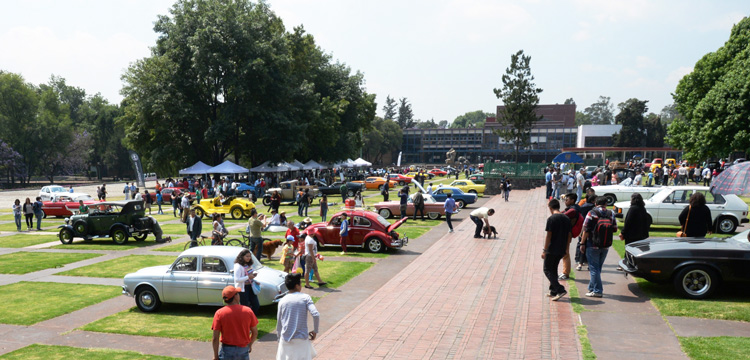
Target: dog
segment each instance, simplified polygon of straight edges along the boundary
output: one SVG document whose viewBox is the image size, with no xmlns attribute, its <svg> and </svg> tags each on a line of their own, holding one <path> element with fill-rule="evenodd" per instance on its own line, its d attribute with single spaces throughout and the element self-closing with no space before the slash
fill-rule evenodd
<svg viewBox="0 0 750 360">
<path fill-rule="evenodd" d="M 495 227 L 493 226 L 484 226 L 483 229 L 483 237 L 486 237 L 487 239 L 492 238 L 497 238 L 497 236 L 498 232 L 497 232 Z"/>
<path fill-rule="evenodd" d="M 284 244 L 285 243 L 281 240 L 275 240 L 271 241 L 267 241 L 263 243 L 263 247 L 262 254 L 266 256 L 269 259 L 271 259 L 271 256 L 275 253 L 276 249 Z"/>
</svg>

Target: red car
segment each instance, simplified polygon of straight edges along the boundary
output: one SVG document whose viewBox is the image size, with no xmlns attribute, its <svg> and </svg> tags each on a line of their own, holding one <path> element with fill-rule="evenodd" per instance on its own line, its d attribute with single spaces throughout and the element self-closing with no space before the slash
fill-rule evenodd
<svg viewBox="0 0 750 360">
<path fill-rule="evenodd" d="M 343 210 L 332 216 L 328 223 L 324 222 L 310 225 L 301 233 L 302 237 L 310 233 L 320 246 L 340 246 L 340 226 L 343 212 L 347 214 L 350 225 L 347 247 L 363 247 L 374 253 L 383 252 L 388 248 L 399 249 L 408 244 L 408 237 L 401 237 L 395 230 L 408 219 L 404 218 L 392 224 L 375 212 L 363 210 Z"/>
<path fill-rule="evenodd" d="M 189 193 L 193 199 L 195 196 L 195 192 L 188 192 L 186 188 L 178 187 L 168 187 L 161 189 L 161 193 L 163 198 L 163 202 L 166 204 L 171 203 L 173 196 L 177 197 L 184 193 Z M 148 193 L 152 199 L 154 204 L 156 203 L 156 191 Z"/>
<path fill-rule="evenodd" d="M 79 201 L 83 199 L 84 205 L 90 206 L 98 202 L 97 200 L 86 194 L 79 194 L 71 196 L 70 194 L 62 193 L 57 193 L 53 197 L 51 201 L 44 201 L 42 209 L 45 217 L 51 216 L 62 217 L 70 216 L 78 212 L 79 206 L 80 206 Z"/>
<path fill-rule="evenodd" d="M 428 173 L 432 174 L 436 176 L 446 176 L 447 174 L 447 172 L 443 170 L 435 168 L 435 169 L 430 170 Z"/>
<path fill-rule="evenodd" d="M 412 182 L 413 178 L 405 176 L 401 174 L 389 174 L 389 180 L 395 181 L 401 186 Z"/>
</svg>

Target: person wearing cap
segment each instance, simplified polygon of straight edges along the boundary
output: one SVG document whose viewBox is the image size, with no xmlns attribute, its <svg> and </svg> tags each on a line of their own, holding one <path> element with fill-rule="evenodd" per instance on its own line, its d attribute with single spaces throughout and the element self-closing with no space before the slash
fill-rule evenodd
<svg viewBox="0 0 750 360">
<path fill-rule="evenodd" d="M 284 273 L 290 273 L 292 269 L 294 264 L 295 254 L 295 246 L 296 238 L 292 235 L 288 235 L 286 238 L 286 242 L 282 250 L 283 255 L 281 261 L 284 266 Z"/>
<path fill-rule="evenodd" d="M 317 355 L 311 341 L 315 339 L 319 329 L 319 320 L 320 316 L 310 296 L 301 292 L 301 274 L 288 274 L 285 278 L 285 284 L 289 292 L 278 303 L 276 330 L 279 341 L 276 359 L 311 359 Z M 308 313 L 313 317 L 313 331 L 308 332 Z"/>
<path fill-rule="evenodd" d="M 212 343 L 214 360 L 223 359 L 249 359 L 249 354 L 252 350 L 252 345 L 258 336 L 258 332 L 257 328 L 258 322 L 257 318 L 251 309 L 246 306 L 240 305 L 240 289 L 230 285 L 224 288 L 222 292 L 222 298 L 227 305 L 216 311 L 214 316 L 212 325 L 213 335 Z"/>
<path fill-rule="evenodd" d="M 342 250 L 341 255 L 346 255 L 347 245 L 348 240 L 349 236 L 349 223 L 347 219 L 347 215 L 344 211 L 341 216 L 340 233 L 340 243 Z"/>
</svg>

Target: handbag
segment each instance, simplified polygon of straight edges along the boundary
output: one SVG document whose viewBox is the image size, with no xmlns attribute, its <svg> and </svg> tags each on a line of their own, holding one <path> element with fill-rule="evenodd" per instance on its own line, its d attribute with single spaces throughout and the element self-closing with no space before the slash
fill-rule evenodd
<svg viewBox="0 0 750 360">
<path fill-rule="evenodd" d="M 251 287 L 254 294 L 257 295 L 260 293 L 261 289 L 261 287 L 259 283 L 254 281 L 251 283 Z"/>
<path fill-rule="evenodd" d="M 686 227 L 688 223 L 691 210 L 691 206 L 690 205 L 688 214 L 686 220 L 686 221 L 683 227 L 682 228 L 680 232 L 679 230 L 676 234 L 677 237 L 687 237 L 687 234 L 685 233 Z"/>
</svg>

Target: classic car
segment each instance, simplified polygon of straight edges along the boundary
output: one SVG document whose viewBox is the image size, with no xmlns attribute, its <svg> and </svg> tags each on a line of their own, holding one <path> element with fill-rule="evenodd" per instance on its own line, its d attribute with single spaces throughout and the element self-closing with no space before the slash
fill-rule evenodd
<svg viewBox="0 0 750 360">
<path fill-rule="evenodd" d="M 297 193 L 302 186 L 300 185 L 298 180 L 291 180 L 289 181 L 285 181 L 280 183 L 280 187 L 267 189 L 265 194 L 263 198 L 263 204 L 266 206 L 270 206 L 271 202 L 271 197 L 274 192 L 278 192 L 282 198 L 282 202 L 291 202 L 292 204 L 296 202 Z M 318 190 L 312 187 L 309 192 L 313 199 L 317 196 Z"/>
<path fill-rule="evenodd" d="M 419 172 L 408 172 L 408 173 L 403 176 L 405 176 L 413 179 Z M 425 173 L 423 171 L 423 175 L 425 175 L 429 178 L 427 179 L 432 179 L 435 175 L 429 172 Z"/>
<path fill-rule="evenodd" d="M 338 181 L 328 185 L 323 180 L 317 180 L 315 183 L 317 187 L 319 193 L 329 195 L 336 195 L 340 194 L 340 189 L 343 182 Z M 347 192 L 347 196 L 352 197 L 358 192 L 365 189 L 363 182 L 346 182 Z"/>
<path fill-rule="evenodd" d="M 226 197 L 218 197 L 206 199 L 202 199 L 198 204 L 192 206 L 191 209 L 195 209 L 197 217 L 211 216 L 216 213 L 221 214 L 227 214 L 231 215 L 233 219 L 240 219 L 251 216 L 250 215 L 251 210 L 255 208 L 254 203 L 246 198 L 233 196 Z"/>
<path fill-rule="evenodd" d="M 466 207 L 466 205 L 475 203 L 477 200 L 477 195 L 463 192 L 462 190 L 454 187 L 446 186 L 440 186 L 431 193 L 432 197 L 438 202 L 445 202 L 447 198 L 447 194 L 452 193 L 452 196 L 456 203 L 459 209 Z"/>
<path fill-rule="evenodd" d="M 448 174 L 447 171 L 435 168 L 435 169 L 430 170 L 427 172 L 435 176 L 445 176 Z"/>
<path fill-rule="evenodd" d="M 458 188 L 465 192 L 473 193 L 475 194 L 480 193 L 484 193 L 486 185 L 482 184 L 477 184 L 470 180 L 454 180 L 449 186 Z"/>
<path fill-rule="evenodd" d="M 260 195 L 259 189 L 256 189 L 256 187 L 247 183 L 240 183 L 237 187 L 235 191 L 235 195 L 243 196 L 244 197 L 249 198 L 251 195 L 251 193 L 255 193 L 256 197 Z"/>
<path fill-rule="evenodd" d="M 650 198 L 645 200 L 646 210 L 654 225 L 680 225 L 678 217 L 682 210 L 689 205 L 689 199 L 695 191 L 703 193 L 706 198 L 706 204 L 711 212 L 715 232 L 722 233 L 733 233 L 739 224 L 748 222 L 748 205 L 735 195 L 728 195 L 712 194 L 708 187 L 698 186 L 667 186 Z M 614 211 L 617 217 L 625 217 L 630 207 L 630 201 L 624 201 L 615 203 Z"/>
<path fill-rule="evenodd" d="M 51 201 L 53 196 L 56 194 L 65 193 L 69 195 L 74 196 L 87 195 L 83 193 L 70 193 L 69 190 L 59 185 L 50 185 L 42 187 L 38 195 L 42 201 Z"/>
<path fill-rule="evenodd" d="M 43 201 L 43 208 L 42 208 L 45 217 L 52 216 L 61 217 L 70 216 L 79 211 L 79 201 L 83 201 L 85 206 L 91 206 L 97 203 L 99 201 L 86 194 L 66 193 L 54 193 L 50 201 Z"/>
<path fill-rule="evenodd" d="M 444 202 L 437 202 L 430 194 L 423 194 L 425 206 L 425 215 L 429 218 L 434 220 L 439 218 L 444 215 L 445 215 Z M 400 208 L 400 201 L 394 201 L 380 202 L 373 205 L 378 213 L 384 218 L 388 218 L 395 215 L 397 217 L 401 215 Z M 414 193 L 408 197 L 406 216 L 413 216 L 415 208 L 413 202 Z"/>
<path fill-rule="evenodd" d="M 663 186 L 653 186 L 649 187 L 643 186 L 608 185 L 603 186 L 599 186 L 593 187 L 597 196 L 604 196 L 607 200 L 607 205 L 610 206 L 614 204 L 618 201 L 630 201 L 631 195 L 638 192 L 644 199 L 648 199 L 654 194 L 662 190 Z"/>
<path fill-rule="evenodd" d="M 172 264 L 144 268 L 126 275 L 123 280 L 122 295 L 134 297 L 137 307 L 144 312 L 156 312 L 163 303 L 195 304 L 199 305 L 220 306 L 224 305 L 221 294 L 224 287 L 234 284 L 233 271 L 234 260 L 243 248 L 232 246 L 198 246 L 182 252 Z M 254 280 L 260 285 L 260 292 L 257 296 L 261 306 L 271 305 L 276 297 L 287 292 L 284 280 L 286 273 L 264 266 L 253 256 L 252 270 L 258 274 Z"/>
<path fill-rule="evenodd" d="M 382 177 L 369 177 L 362 181 L 352 181 L 358 184 L 363 184 L 367 190 L 382 190 L 385 183 L 386 179 Z M 396 187 L 398 183 L 394 181 L 389 181 L 389 189 L 392 189 Z"/>
<path fill-rule="evenodd" d="M 597 166 L 586 166 L 585 169 L 585 178 L 587 179 L 591 179 L 593 172 L 599 167 Z"/>
<path fill-rule="evenodd" d="M 59 226 L 59 239 L 64 244 L 70 244 L 76 236 L 89 240 L 95 237 L 111 237 L 116 244 L 125 244 L 130 236 L 139 241 L 144 241 L 153 228 L 152 220 L 145 215 L 143 200 L 127 200 L 125 201 L 115 201 L 101 202 L 89 207 L 89 213 L 73 215 L 65 219 L 65 225 Z"/>
<path fill-rule="evenodd" d="M 476 184 L 485 184 L 485 180 L 484 179 L 483 174 L 474 174 L 469 176 L 469 180 L 473 181 Z"/>
<path fill-rule="evenodd" d="M 165 204 L 171 203 L 173 197 L 177 197 L 186 193 L 191 195 L 192 198 L 195 198 L 195 192 L 188 192 L 187 188 L 177 187 L 165 187 L 161 189 L 162 198 Z M 154 204 L 156 203 L 156 191 L 152 192 L 149 192 L 149 196 L 151 197 Z"/>
<path fill-rule="evenodd" d="M 412 182 L 413 178 L 405 176 L 401 174 L 389 174 L 389 179 L 398 183 L 398 185 L 402 186 L 404 185 Z"/>
<path fill-rule="evenodd" d="M 663 159 L 661 158 L 654 158 L 650 166 L 650 171 L 653 172 L 658 168 L 661 168 L 663 165 Z"/>
<path fill-rule="evenodd" d="M 375 212 L 357 209 L 340 211 L 333 215 L 329 221 L 310 225 L 301 233 L 301 237 L 309 234 L 316 240 L 319 246 L 329 246 L 340 247 L 340 225 L 342 219 L 341 215 L 345 212 L 350 222 L 349 237 L 346 247 L 363 247 L 374 253 L 382 252 L 388 249 L 399 249 L 408 244 L 408 237 L 402 237 L 394 230 L 406 221 L 406 217 L 392 224 Z"/>
<path fill-rule="evenodd" d="M 685 297 L 693 299 L 702 299 L 708 297 L 717 290 L 722 283 L 750 282 L 750 241 L 749 237 L 750 229 L 731 237 L 725 238 L 654 238 L 634 242 L 625 246 L 625 256 L 620 262 L 620 267 L 629 274 L 657 283 L 672 283 L 676 291 Z"/>
</svg>

